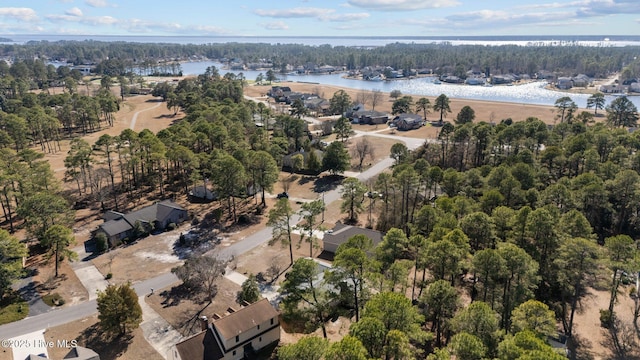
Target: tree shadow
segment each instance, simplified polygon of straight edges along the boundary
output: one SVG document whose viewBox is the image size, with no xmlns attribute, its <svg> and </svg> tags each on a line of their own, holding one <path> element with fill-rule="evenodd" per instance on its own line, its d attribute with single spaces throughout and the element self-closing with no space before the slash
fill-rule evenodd
<svg viewBox="0 0 640 360">
<path fill-rule="evenodd" d="M 198 333 L 201 329 L 200 318 L 205 309 L 207 309 L 212 302 L 207 301 L 205 305 L 199 310 L 192 314 L 189 310 L 183 310 L 180 318 L 186 320 L 182 320 L 178 330 L 182 334 L 186 336 Z"/>
<path fill-rule="evenodd" d="M 119 336 L 112 336 L 108 335 L 100 328 L 99 324 L 95 324 L 82 331 L 78 339 L 78 343 L 84 343 L 89 348 L 100 354 L 100 358 L 105 359 L 114 359 L 118 358 L 126 352 L 133 339 L 133 335 L 129 333 Z"/>
<path fill-rule="evenodd" d="M 179 284 L 181 285 L 174 286 L 169 290 L 162 291 L 159 295 L 163 298 L 161 305 L 165 308 L 170 307 L 177 306 L 184 300 L 193 300 L 193 294 L 183 284 Z"/>
<path fill-rule="evenodd" d="M 300 185 L 303 185 L 308 183 L 316 179 L 316 177 L 310 176 L 301 176 L 298 181 L 297 183 Z"/>
<path fill-rule="evenodd" d="M 330 176 L 325 176 L 317 178 L 314 182 L 314 185 L 313 189 L 315 193 L 320 193 L 333 190 L 337 188 L 341 183 L 344 177 L 340 175 L 328 175 Z"/>
<path fill-rule="evenodd" d="M 584 338 L 579 335 L 573 335 L 571 339 L 567 343 L 567 348 L 572 355 L 571 359 L 580 360 L 593 360 L 595 359 L 594 355 L 591 350 L 592 348 L 592 342 L 588 339 Z"/>
</svg>

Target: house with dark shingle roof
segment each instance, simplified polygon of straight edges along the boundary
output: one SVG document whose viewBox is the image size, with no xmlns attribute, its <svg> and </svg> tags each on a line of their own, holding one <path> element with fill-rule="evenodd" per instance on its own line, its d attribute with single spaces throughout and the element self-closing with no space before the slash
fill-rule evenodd
<svg viewBox="0 0 640 360">
<path fill-rule="evenodd" d="M 110 246 L 115 246 L 119 244 L 126 238 L 131 238 L 137 222 L 147 231 L 155 230 L 165 230 L 170 223 L 178 224 L 188 219 L 187 211 L 181 206 L 171 200 L 165 200 L 141 209 L 125 214 L 113 211 L 106 212 L 103 217 L 105 222 L 98 227 L 96 234 L 101 232 L 105 234 Z"/>
<path fill-rule="evenodd" d="M 222 360 L 250 359 L 257 352 L 267 346 L 280 341 L 280 326 L 278 318 L 279 313 L 273 307 L 266 298 L 236 310 L 229 308 L 229 314 L 222 317 L 215 315 L 213 321 L 209 323 L 206 317 L 202 317 L 203 327 L 201 332 L 174 345 L 169 351 L 167 359 L 172 360 Z"/>
<path fill-rule="evenodd" d="M 384 236 L 382 232 L 376 230 L 337 223 L 333 229 L 325 233 L 323 237 L 323 250 L 334 255 L 339 246 L 344 243 L 350 238 L 356 235 L 364 235 L 371 239 L 374 247 L 382 241 Z"/>
</svg>

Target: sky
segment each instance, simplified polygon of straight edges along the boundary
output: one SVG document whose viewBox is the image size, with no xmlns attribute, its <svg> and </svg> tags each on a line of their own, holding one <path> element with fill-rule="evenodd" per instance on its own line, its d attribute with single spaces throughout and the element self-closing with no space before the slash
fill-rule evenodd
<svg viewBox="0 0 640 360">
<path fill-rule="evenodd" d="M 518 35 L 640 35 L 640 0 L 404 0 L 173 0 L 0 0 L 0 34 L 77 35 L 194 36 L 463 36 Z"/>
</svg>

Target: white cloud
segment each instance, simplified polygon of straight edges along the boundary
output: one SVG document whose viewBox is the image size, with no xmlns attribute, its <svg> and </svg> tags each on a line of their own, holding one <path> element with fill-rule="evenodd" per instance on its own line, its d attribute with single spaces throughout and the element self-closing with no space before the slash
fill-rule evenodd
<svg viewBox="0 0 640 360">
<path fill-rule="evenodd" d="M 105 7 L 114 6 L 110 4 L 109 3 L 109 2 L 105 0 L 85 0 L 85 2 L 88 6 L 95 7 Z"/>
<path fill-rule="evenodd" d="M 260 16 L 266 17 L 281 18 L 310 18 L 319 17 L 336 11 L 332 9 L 320 8 L 289 8 L 287 9 L 267 10 L 261 9 L 257 9 L 253 12 Z"/>
<path fill-rule="evenodd" d="M 346 2 L 350 5 L 371 10 L 388 11 L 408 11 L 426 9 L 430 9 L 450 7 L 455 7 L 460 5 L 460 2 L 456 0 L 349 0 Z"/>
<path fill-rule="evenodd" d="M 323 21 L 333 21 L 338 22 L 355 21 L 367 18 L 371 15 L 367 13 L 354 13 L 338 14 L 335 9 L 303 7 L 294 8 L 271 10 L 258 9 L 254 10 L 255 14 L 263 17 L 282 18 L 314 18 Z"/>
<path fill-rule="evenodd" d="M 22 21 L 32 21 L 37 19 L 37 14 L 33 9 L 29 8 L 24 8 L 6 7 L 4 8 L 0 7 L 0 17 L 11 18 Z"/>
<path fill-rule="evenodd" d="M 140 19 L 127 19 L 129 20 L 119 22 L 117 26 L 131 33 L 151 33 L 164 32 L 174 34 L 209 34 L 218 35 L 229 34 L 230 32 L 220 27 L 204 25 L 187 26 L 177 23 L 154 22 Z"/>
<path fill-rule="evenodd" d="M 260 24 L 262 27 L 268 30 L 287 30 L 290 28 L 287 24 L 282 21 L 276 21 L 274 22 L 264 23 Z"/>
<path fill-rule="evenodd" d="M 96 25 L 116 25 L 122 22 L 114 17 L 109 16 L 87 17 L 81 17 L 73 15 L 49 15 L 45 17 L 48 20 L 55 23 L 61 22 L 78 23 L 82 24 L 95 26 Z"/>
<path fill-rule="evenodd" d="M 344 22 L 355 21 L 365 19 L 367 18 L 371 15 L 367 13 L 350 13 L 348 14 L 333 14 L 320 19 L 324 20 L 340 22 Z"/>
<path fill-rule="evenodd" d="M 83 14 L 82 10 L 77 7 L 75 7 L 65 11 L 65 13 L 66 15 L 82 17 L 83 15 Z"/>
</svg>

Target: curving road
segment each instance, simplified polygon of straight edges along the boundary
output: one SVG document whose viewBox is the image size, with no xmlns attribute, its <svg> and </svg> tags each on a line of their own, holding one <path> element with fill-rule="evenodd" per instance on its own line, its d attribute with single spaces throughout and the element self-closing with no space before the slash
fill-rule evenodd
<svg viewBox="0 0 640 360">
<path fill-rule="evenodd" d="M 20 321 L 0 326 L 0 339 L 7 339 L 56 326 L 87 317 L 96 313 L 97 309 L 96 301 L 92 300 L 80 304 L 58 309 L 54 309 L 46 313 L 35 316 L 28 317 Z M 225 248 L 214 249 L 213 254 L 225 258 L 233 256 L 238 256 L 251 250 L 267 241 L 271 238 L 272 228 L 266 227 L 240 241 Z M 173 273 L 167 273 L 132 285 L 139 296 L 150 293 L 151 289 L 161 289 L 179 281 Z M 365 135 L 397 140 L 405 143 L 411 151 L 425 143 L 424 139 L 409 138 L 385 134 L 362 132 L 357 132 L 358 136 Z M 394 161 L 390 158 L 385 158 L 365 171 L 356 175 L 359 180 L 365 181 L 375 176 L 391 166 Z M 341 187 L 324 193 L 324 199 L 327 204 L 339 200 Z M 297 224 L 301 219 L 297 215 L 292 218 L 292 224 Z M 136 116 L 134 115 L 131 126 L 133 128 Z"/>
</svg>

